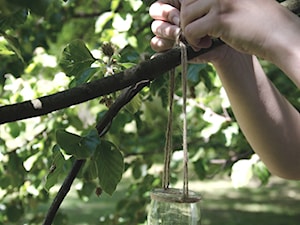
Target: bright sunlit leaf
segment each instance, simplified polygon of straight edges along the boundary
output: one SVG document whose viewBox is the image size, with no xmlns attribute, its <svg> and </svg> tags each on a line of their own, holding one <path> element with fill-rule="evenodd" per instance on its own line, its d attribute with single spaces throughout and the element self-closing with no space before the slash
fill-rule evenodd
<svg viewBox="0 0 300 225">
<path fill-rule="evenodd" d="M 113 22 L 113 29 L 114 27 L 117 31 L 122 32 L 124 32 L 129 30 L 133 21 L 133 19 L 132 15 L 128 14 L 123 18 L 120 14 L 115 14 Z"/>
<path fill-rule="evenodd" d="M 118 10 L 117 9 L 118 7 L 121 1 L 122 0 L 112 0 L 111 3 L 111 8 L 110 6 L 111 10 L 112 11 Z"/>
<path fill-rule="evenodd" d="M 246 186 L 249 182 L 253 176 L 252 167 L 253 163 L 249 160 L 245 159 L 237 161 L 232 167 L 231 176 L 232 183 L 235 188 L 238 188 Z"/>
<path fill-rule="evenodd" d="M 114 14 L 113 12 L 106 12 L 102 14 L 98 17 L 98 18 L 95 24 L 95 33 L 99 33 L 103 31 L 105 25 L 113 18 Z"/>
</svg>

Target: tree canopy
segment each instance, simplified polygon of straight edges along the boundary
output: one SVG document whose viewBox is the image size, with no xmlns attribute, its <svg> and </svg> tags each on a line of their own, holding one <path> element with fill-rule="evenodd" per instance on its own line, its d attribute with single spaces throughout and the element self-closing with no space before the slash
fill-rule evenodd
<svg viewBox="0 0 300 225">
<path fill-rule="evenodd" d="M 168 114 L 168 76 L 167 71 L 179 64 L 179 49 L 174 49 L 151 60 L 153 53 L 149 44 L 152 34 L 150 29 L 151 19 L 148 14 L 148 8 L 152 1 L 130 0 L 97 1 L 93 0 L 66 0 L 48 1 L 0 0 L 0 116 L 0 224 L 42 224 L 47 214 L 35 213 L 38 205 L 48 203 L 50 210 L 49 221 L 55 217 L 54 224 L 68 224 L 67 216 L 52 210 L 50 206 L 58 186 L 64 185 L 61 202 L 75 178 L 81 185 L 77 198 L 84 200 L 95 194 L 99 195 L 103 192 L 113 194 L 124 173 L 130 174 L 131 183 L 123 199 L 119 202 L 114 215 L 105 217 L 99 224 L 144 224 L 150 189 L 161 186 L 161 177 L 166 125 Z M 244 185 L 253 177 L 259 178 L 262 184 L 267 184 L 270 174 L 263 164 L 255 155 L 240 130 L 232 112 L 225 92 L 214 68 L 209 64 L 192 65 L 188 66 L 188 139 L 190 166 L 194 179 L 204 180 L 220 174 L 231 176 L 236 187 Z M 182 142 L 181 113 L 182 97 L 180 69 L 177 70 L 175 93 L 173 142 L 174 150 L 171 167 L 172 171 L 171 183 L 175 183 L 181 178 Z M 282 73 L 279 69 L 267 62 L 261 61 L 269 77 L 291 103 L 299 109 L 299 90 Z M 195 57 L 196 53 L 189 49 L 189 58 Z M 233 166 L 239 170 L 232 170 Z"/>
</svg>

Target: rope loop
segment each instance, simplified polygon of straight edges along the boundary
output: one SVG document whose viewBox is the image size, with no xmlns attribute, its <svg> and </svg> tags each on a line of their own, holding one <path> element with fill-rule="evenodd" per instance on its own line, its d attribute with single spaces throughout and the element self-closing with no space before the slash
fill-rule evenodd
<svg viewBox="0 0 300 225">
<path fill-rule="evenodd" d="M 187 115 L 186 111 L 187 91 L 187 49 L 182 32 L 180 32 L 177 36 L 175 43 L 175 45 L 179 46 L 181 50 L 181 62 L 182 84 L 182 90 L 183 96 L 182 94 L 183 102 L 182 108 L 183 120 L 183 134 L 182 138 L 183 144 L 182 144 L 184 156 L 183 154 L 183 169 L 184 167 L 183 176 L 183 199 L 189 196 L 188 189 L 188 156 L 187 133 Z M 170 70 L 169 98 L 169 111 L 167 127 L 166 135 L 165 152 L 164 164 L 163 179 L 163 185 L 162 185 L 164 189 L 168 189 L 170 181 L 169 182 L 170 176 L 170 164 L 172 153 L 172 140 L 173 118 L 173 103 L 174 99 L 175 79 L 175 69 Z"/>
</svg>

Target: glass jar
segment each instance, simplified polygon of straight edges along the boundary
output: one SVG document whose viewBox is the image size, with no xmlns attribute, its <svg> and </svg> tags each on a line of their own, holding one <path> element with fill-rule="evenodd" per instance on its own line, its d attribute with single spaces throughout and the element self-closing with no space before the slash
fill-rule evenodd
<svg viewBox="0 0 300 225">
<path fill-rule="evenodd" d="M 177 189 L 172 188 L 168 189 L 154 189 L 151 193 L 151 202 L 147 220 L 147 225 L 200 225 L 201 212 L 200 209 L 200 196 L 196 193 L 190 190 L 188 196 L 184 196 L 182 189 Z"/>
</svg>

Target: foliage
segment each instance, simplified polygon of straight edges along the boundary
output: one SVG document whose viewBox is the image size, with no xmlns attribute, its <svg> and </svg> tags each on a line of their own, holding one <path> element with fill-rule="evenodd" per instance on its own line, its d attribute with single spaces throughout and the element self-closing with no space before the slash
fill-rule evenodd
<svg viewBox="0 0 300 225">
<path fill-rule="evenodd" d="M 124 172 L 129 173 L 133 181 L 118 205 L 113 216 L 104 216 L 100 224 L 141 224 L 145 221 L 147 205 L 149 201 L 149 191 L 153 188 L 160 186 L 160 173 L 154 173 L 153 168 L 162 163 L 165 130 L 167 115 L 168 76 L 164 75 L 154 81 L 150 87 L 146 88 L 124 109 L 115 118 L 108 133 L 100 139 L 94 128 L 118 93 L 112 94 L 89 102 L 40 117 L 7 124 L 0 126 L 0 224 L 40 224 L 45 215 L 36 212 L 42 203 L 49 204 L 57 186 L 61 184 L 76 159 L 86 159 L 86 163 L 78 176 L 78 181 L 82 182 L 82 187 L 78 194 L 80 199 L 85 200 L 97 191 L 98 196 L 103 191 L 112 195 Z M 0 69 L 0 106 L 23 101 L 54 93 L 96 79 L 113 74 L 149 58 L 153 52 L 148 45 L 151 37 L 150 25 L 151 20 L 148 14 L 149 1 L 133 0 L 94 1 L 90 0 L 49 1 L 43 0 L 33 2 L 17 0 L 9 1 L 1 0 L 0 19 L 0 52 L 1 56 Z M 213 67 L 209 65 L 189 65 L 188 137 L 190 160 L 190 169 L 194 171 L 196 179 L 208 179 L 212 176 L 222 173 L 229 174 L 233 165 L 251 169 L 251 175 L 258 176 L 263 184 L 267 183 L 269 174 L 260 160 L 251 161 L 252 151 L 238 127 L 223 89 Z M 178 181 L 181 169 L 181 103 L 180 76 L 177 76 L 174 130 L 174 151 L 172 163 L 172 183 Z M 298 90 L 282 76 L 277 76 L 280 71 L 272 65 L 264 62 L 265 69 L 276 84 L 292 103 L 299 107 Z M 67 224 L 67 216 L 59 213 L 54 224 Z M 239 180 L 244 174 L 234 177 Z"/>
</svg>

